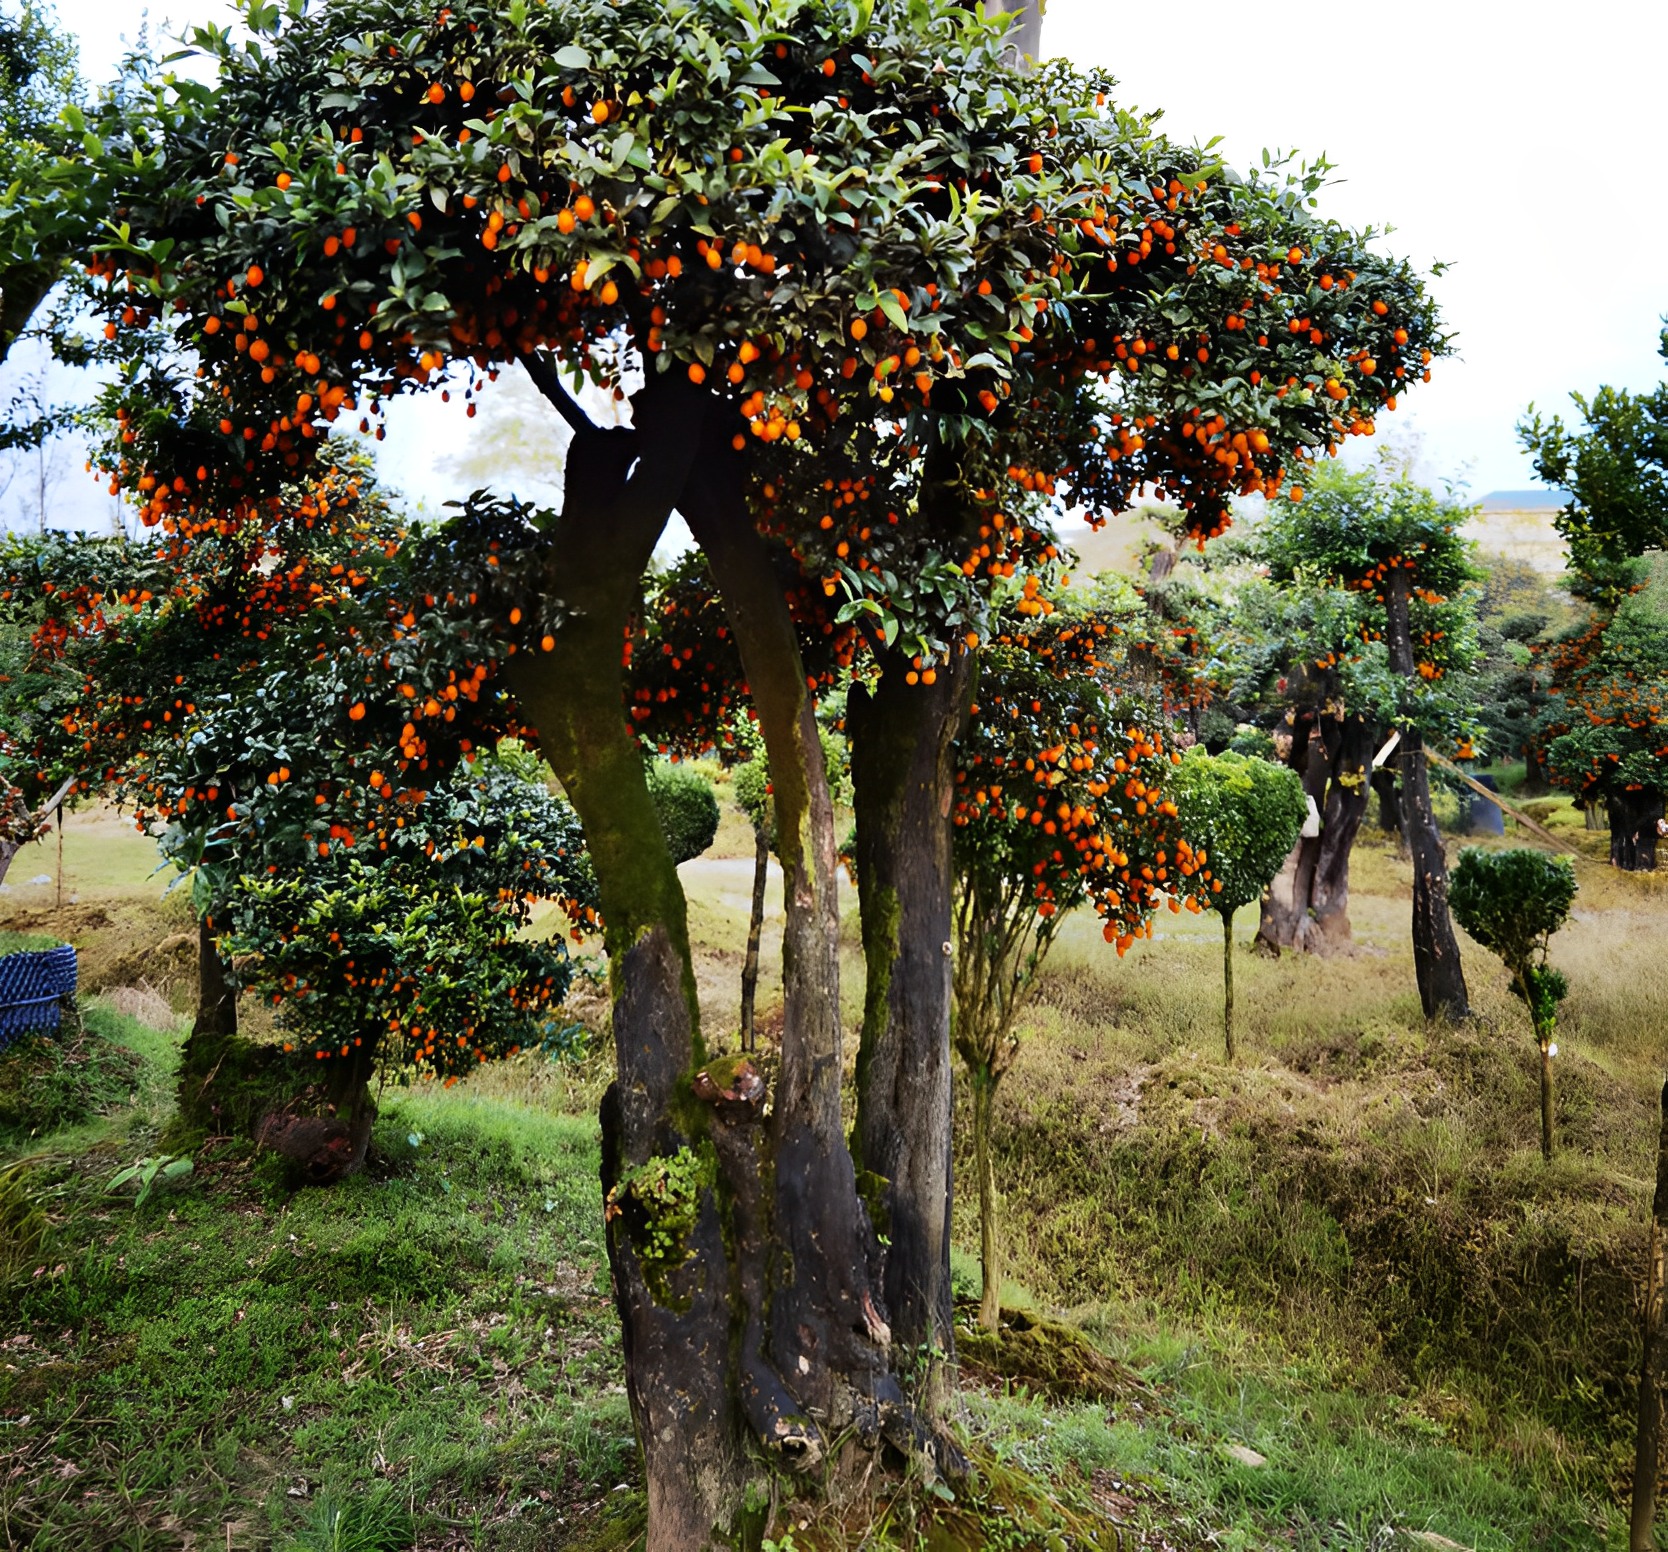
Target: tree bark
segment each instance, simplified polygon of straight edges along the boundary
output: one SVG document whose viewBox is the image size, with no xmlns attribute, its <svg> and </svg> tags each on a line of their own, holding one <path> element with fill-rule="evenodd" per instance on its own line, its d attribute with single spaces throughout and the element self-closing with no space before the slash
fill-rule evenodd
<svg viewBox="0 0 1668 1552">
<path fill-rule="evenodd" d="M 1369 803 L 1368 772 L 1376 729 L 1357 716 L 1306 712 L 1296 722 L 1287 763 L 1297 771 L 1321 815 L 1320 835 L 1300 838 L 1262 901 L 1257 943 L 1260 949 L 1277 954 L 1282 948 L 1327 954 L 1348 946 L 1352 931 L 1348 913 L 1350 857 Z"/>
<path fill-rule="evenodd" d="M 1402 828 L 1401 806 L 1395 766 L 1389 763 L 1372 773 L 1371 786 L 1378 799 L 1378 826 L 1383 832 L 1396 834 L 1405 848 L 1405 839 Z"/>
<path fill-rule="evenodd" d="M 715 420 L 694 479 L 679 504 L 707 560 L 730 621 L 769 759 L 778 854 L 784 872 L 784 1020 L 779 1075 L 765 1141 L 773 1171 L 768 1190 L 768 1314 L 760 1330 L 766 1344 L 743 1359 L 771 1376 L 793 1405 L 757 1430 L 802 1469 L 812 1469 L 848 1428 L 870 1447 L 884 1439 L 931 1470 L 961 1464 L 959 1455 L 926 1435 L 890 1368 L 891 1333 L 879 1284 L 880 1246 L 863 1203 L 841 1123 L 842 1069 L 834 815 L 812 699 L 777 559 L 753 524 L 744 496 L 741 461 L 730 448 L 728 417 Z"/>
<path fill-rule="evenodd" d="M 1448 874 L 1444 845 L 1437 827 L 1430 797 L 1428 769 L 1420 729 L 1410 725 L 1403 729 L 1398 758 L 1404 830 L 1414 862 L 1412 932 L 1416 977 L 1426 1019 L 1442 1015 L 1456 1022 L 1469 1016 L 1469 999 L 1458 946 L 1448 906 Z M 1386 640 L 1391 668 L 1411 683 L 1416 676 L 1412 649 L 1407 572 L 1401 568 L 1391 571 L 1386 600 Z"/>
<path fill-rule="evenodd" d="M 193 1025 L 184 1043 L 177 1078 L 177 1111 L 186 1124 L 207 1129 L 230 1124 L 234 1131 L 253 1124 L 255 1117 L 224 1116 L 220 1093 L 214 1086 L 229 1058 L 235 1072 L 241 1069 L 237 1011 L 237 994 L 228 977 L 218 949 L 210 916 L 205 913 L 197 921 L 197 1006 Z"/>
<path fill-rule="evenodd" d="M 1231 1062 L 1236 1058 L 1234 1027 L 1233 939 L 1232 932 L 1233 911 L 1221 911 L 1224 940 L 1224 1028 L 1227 1059 Z"/>
<path fill-rule="evenodd" d="M 906 1350 L 927 1353 L 920 1390 L 929 1407 L 942 1403 L 943 1361 L 953 1356 L 953 1311 L 950 1281 L 952 1060 L 950 1047 L 953 875 L 951 812 L 954 743 L 966 719 L 975 673 L 969 654 L 939 667 L 933 686 L 907 684 L 908 662 L 897 653 L 882 653 L 880 677 L 869 694 L 852 693 L 847 712 L 856 817 L 856 859 L 866 971 L 864 1017 L 857 1061 L 858 1104 L 853 1147 L 887 1244 L 884 1287 L 895 1334 Z"/>
<path fill-rule="evenodd" d="M 622 1332 L 628 1398 L 643 1455 L 649 1511 L 648 1552 L 683 1552 L 709 1547 L 735 1523 L 746 1475 L 739 1382 L 731 1358 L 733 1271 L 727 1252 L 716 1177 L 703 1182 L 704 1161 L 714 1158 L 711 1113 L 692 1100 L 695 1072 L 703 1058 L 683 892 L 647 787 L 642 752 L 625 718 L 621 642 L 645 569 L 695 454 L 707 401 L 663 379 L 653 379 L 633 403 L 635 430 L 579 429 L 567 457 L 563 512 L 551 535 L 549 591 L 568 607 L 551 652 L 511 658 L 511 683 L 582 822 L 598 883 L 610 966 L 617 1075 L 602 1105 L 602 1179 L 606 1208 L 606 1242 Z M 689 1167 L 685 1217 L 661 1226 L 651 1203 L 631 1191 L 640 1172 Z"/>
<path fill-rule="evenodd" d="M 1642 1314 L 1642 1346 L 1635 1462 L 1632 1487 L 1629 1552 L 1654 1552 L 1657 1491 L 1660 1480 L 1664 1424 L 1664 1383 L 1668 1378 L 1668 1325 L 1665 1321 L 1665 1296 L 1668 1292 L 1668 1083 L 1661 1095 L 1661 1125 Z"/>
<path fill-rule="evenodd" d="M 22 266 L 0 273 L 0 362 L 4 361 L 10 349 L 59 277 L 61 269 L 58 265 L 42 263 Z"/>
<path fill-rule="evenodd" d="M 740 1042 L 742 1050 L 750 1052 L 756 1050 L 755 1011 L 763 919 L 766 901 L 770 840 L 768 827 L 760 825 L 755 828 L 756 855 L 748 934 L 741 983 Z"/>
<path fill-rule="evenodd" d="M 1608 813 L 1611 836 L 1611 861 L 1616 867 L 1629 871 L 1653 871 L 1657 861 L 1658 822 L 1664 817 L 1664 795 L 1659 792 L 1641 789 L 1616 792 L 1608 796 Z"/>
<path fill-rule="evenodd" d="M 973 1120 L 975 1163 L 979 1200 L 981 1260 L 981 1299 L 978 1319 L 982 1329 L 994 1333 L 1000 1326 L 1002 1267 L 994 1162 L 991 1151 L 991 1132 L 997 1077 L 986 1067 L 972 1072 Z"/>
</svg>

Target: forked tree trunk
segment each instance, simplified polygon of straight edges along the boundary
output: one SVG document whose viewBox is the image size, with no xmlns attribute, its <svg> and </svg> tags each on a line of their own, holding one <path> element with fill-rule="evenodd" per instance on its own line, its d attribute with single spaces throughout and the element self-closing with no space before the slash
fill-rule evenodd
<svg viewBox="0 0 1668 1552">
<path fill-rule="evenodd" d="M 695 453 L 706 402 L 660 379 L 633 401 L 636 431 L 579 430 L 568 454 L 562 515 L 551 536 L 548 590 L 569 608 L 550 652 L 511 659 L 511 683 L 581 820 L 598 883 L 610 969 L 617 1075 L 602 1105 L 602 1183 L 606 1208 L 606 1242 L 622 1333 L 627 1392 L 644 1461 L 651 1552 L 705 1549 L 738 1522 L 747 1473 L 738 1382 L 731 1349 L 735 1280 L 716 1188 L 717 1116 L 693 1100 L 693 1081 L 702 1059 L 684 896 L 648 791 L 639 743 L 625 723 L 621 640 L 641 579 Z M 674 1170 L 684 1182 L 680 1213 L 662 1225 L 653 1191 L 633 1192 L 634 1180 L 659 1168 Z M 559 385 L 535 371 L 535 381 L 573 419 Z"/>
<path fill-rule="evenodd" d="M 742 1340 L 743 1397 L 754 1432 L 791 1467 L 813 1471 L 843 1433 L 873 1448 L 883 1439 L 932 1470 L 961 1460 L 926 1434 L 891 1370 L 891 1336 L 879 1283 L 880 1247 L 860 1194 L 841 1119 L 842 1068 L 834 816 L 815 713 L 776 558 L 753 524 L 744 496 L 741 461 L 729 446 L 729 421 L 720 409 L 680 507 L 705 555 L 735 636 L 770 765 L 778 856 L 784 873 L 783 1036 L 776 1092 L 760 1147 L 719 1156 L 733 1198 L 758 1203 L 751 1234 L 736 1226 L 731 1240 L 759 1299 L 744 1298 L 752 1314 Z"/>
<path fill-rule="evenodd" d="M 755 825 L 756 855 L 748 934 L 741 981 L 740 1042 L 742 1050 L 750 1052 L 756 1050 L 755 1015 L 762 929 L 766 900 L 770 851 L 770 840 L 768 826 Z"/>
<path fill-rule="evenodd" d="M 1668 1378 L 1668 1323 L 1665 1319 L 1665 1298 L 1668 1294 L 1668 1083 L 1661 1094 L 1661 1125 L 1642 1312 L 1642 1353 L 1639 1389 L 1635 1463 L 1632 1486 L 1629 1552 L 1654 1552 L 1657 1491 L 1660 1481 L 1664 1425 L 1664 1385 Z"/>
<path fill-rule="evenodd" d="M 1441 1015 L 1456 1022 L 1469 1016 L 1468 991 L 1448 905 L 1448 873 L 1444 845 L 1435 821 L 1421 731 L 1411 726 L 1403 730 L 1398 757 L 1405 832 L 1413 861 L 1412 935 L 1417 982 L 1424 1014 L 1429 1019 Z M 1391 669 L 1412 682 L 1416 676 L 1412 649 L 1407 572 L 1399 567 L 1391 572 L 1386 600 L 1386 640 Z"/>
<path fill-rule="evenodd" d="M 981 1265 L 981 1299 L 978 1319 L 982 1329 L 993 1333 L 999 1330 L 1003 1273 L 994 1162 L 991 1149 L 991 1134 L 997 1078 L 988 1067 L 973 1071 L 971 1077 L 975 1163 L 979 1202 Z"/>
<path fill-rule="evenodd" d="M 847 708 L 856 817 L 856 860 L 866 971 L 864 1018 L 857 1060 L 856 1157 L 882 1233 L 887 1237 L 884 1288 L 895 1335 L 906 1351 L 928 1354 L 918 1389 L 929 1407 L 944 1401 L 942 1361 L 953 1356 L 953 1313 L 950 1281 L 952 1064 L 950 1044 L 953 874 L 950 812 L 954 742 L 965 720 L 974 678 L 973 658 L 966 654 L 939 668 L 933 686 L 907 684 L 908 661 L 889 652 L 870 694 L 853 692 Z"/>
<path fill-rule="evenodd" d="M 1658 837 L 1658 822 L 1664 818 L 1664 798 L 1662 793 L 1644 789 L 1616 792 L 1609 795 L 1608 804 L 1611 839 L 1611 861 L 1616 867 L 1629 871 L 1650 871 L 1655 869 Z"/>
<path fill-rule="evenodd" d="M 1359 717 L 1305 713 L 1294 727 L 1292 748 L 1286 762 L 1297 771 L 1321 815 L 1320 834 L 1299 839 L 1263 900 L 1257 938 L 1258 947 L 1269 952 L 1291 949 L 1326 954 L 1348 945 L 1352 937 L 1348 911 L 1350 858 L 1369 803 L 1368 768 L 1372 755 L 1375 729 Z"/>
</svg>

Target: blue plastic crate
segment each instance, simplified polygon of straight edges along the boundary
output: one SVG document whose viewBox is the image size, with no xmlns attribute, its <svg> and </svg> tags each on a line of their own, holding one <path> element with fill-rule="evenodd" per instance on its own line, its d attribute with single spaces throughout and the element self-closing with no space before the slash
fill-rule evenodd
<svg viewBox="0 0 1668 1552">
<path fill-rule="evenodd" d="M 58 948 L 0 957 L 0 1051 L 25 1033 L 56 1033 L 61 1027 L 64 1000 L 75 995 L 79 967 L 75 949 L 67 945 Z"/>
</svg>

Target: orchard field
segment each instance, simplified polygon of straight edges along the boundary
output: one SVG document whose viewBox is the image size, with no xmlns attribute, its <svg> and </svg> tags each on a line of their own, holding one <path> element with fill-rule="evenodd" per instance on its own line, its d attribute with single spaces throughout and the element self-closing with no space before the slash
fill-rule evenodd
<svg viewBox="0 0 1668 1552">
<path fill-rule="evenodd" d="M 1096 1359 L 1055 1343 L 999 1361 L 965 1355 L 957 1413 L 991 1454 L 992 1527 L 1001 1525 L 1001 1462 L 1047 1483 L 1062 1526 L 1091 1515 L 1124 1527 L 1128 1545 L 1351 1548 L 1438 1546 L 1596 1548 L 1618 1545 L 1630 1421 L 1618 1403 L 1633 1364 L 1668 935 L 1659 881 L 1584 868 L 1582 904 L 1558 951 L 1575 987 L 1563 1018 L 1565 1154 L 1548 1174 L 1535 1153 L 1533 1052 L 1502 974 L 1481 973 L 1472 1028 L 1429 1030 L 1420 1016 L 1405 939 L 1410 873 L 1392 838 L 1361 843 L 1353 901 L 1359 953 L 1337 960 L 1244 958 L 1241 1063 L 1221 1061 L 1215 935 L 1189 918 L 1117 961 L 1087 924 L 1068 931 L 1041 986 L 995 1131 L 1014 1251 L 1005 1305 L 1086 1335 Z M 7 1158 L 30 1160 L 31 1195 L 52 1225 L 6 1332 L 6 1391 L 32 1421 L 7 1441 L 2 1525 L 15 1546 L 382 1548 L 627 1546 L 644 1509 L 603 1261 L 595 1111 L 607 1058 L 511 1060 L 448 1092 L 387 1092 L 373 1171 L 329 1194 L 288 1189 L 273 1166 L 230 1144 L 209 1149 L 190 1178 L 138 1209 L 106 1188 L 118 1168 L 162 1150 L 179 1041 L 195 994 L 181 908 L 159 901 L 152 848 L 109 814 L 70 819 L 61 913 L 49 885 L 15 884 L 5 903 L 11 929 L 76 940 L 85 950 L 88 1036 L 59 1059 L 43 1050 L 7 1084 Z M 711 852 L 687 865 L 703 998 L 721 1020 L 735 999 L 753 839 L 732 810 Z M 955 1254 L 964 1320 L 977 1301 L 977 1223 L 963 1211 Z M 780 1019 L 775 911 L 765 933 L 763 1029 Z M 45 845 L 20 858 L 12 877 L 54 873 Z"/>
<path fill-rule="evenodd" d="M 1207 71 L 1142 78 L 1184 109 L 1251 113 L 1227 139 L 1134 103 L 1085 25 L 1145 71 L 1163 51 L 1063 1 L 1005 0 L 248 0 L 114 51 L 95 0 L 0 1 L 0 1543 L 45 1552 L 964 1552 L 1131 1548 L 1660 1552 L 1668 1439 L 1668 816 L 1668 391 L 1660 302 L 1629 269 L 1546 351 L 1541 279 L 1570 258 L 1526 227 L 1456 284 L 1428 236 L 1474 248 L 1502 176 L 1441 182 L 1468 206 L 1430 223 L 1432 115 L 1413 106 L 1464 49 L 1416 49 L 1381 113 L 1382 39 L 1336 43 L 1337 78 L 1256 68 L 1201 98 Z M 1605 148 L 1629 102 L 1608 75 L 1576 181 L 1616 213 L 1606 241 L 1653 253 L 1651 199 L 1593 194 L 1630 161 Z M 1347 189 L 1326 156 L 1262 149 L 1287 110 L 1341 135 L 1369 176 Z M 1586 15 L 1525 28 L 1525 47 L 1580 65 Z M 1535 133 L 1494 60 L 1482 75 L 1525 147 Z M 1504 482 L 1539 486 L 1468 495 L 1474 451 Z M 1406 246 L 1377 203 L 1426 212 Z M 1463 34 L 1460 9 L 1409 28 Z"/>
</svg>

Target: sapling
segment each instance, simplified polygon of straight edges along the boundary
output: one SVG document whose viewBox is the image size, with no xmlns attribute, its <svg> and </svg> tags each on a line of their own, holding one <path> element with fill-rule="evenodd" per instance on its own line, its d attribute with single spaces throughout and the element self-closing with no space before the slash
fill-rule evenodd
<svg viewBox="0 0 1668 1552">
<path fill-rule="evenodd" d="M 1567 978 L 1547 964 L 1550 940 L 1567 918 L 1577 887 L 1572 861 L 1524 848 L 1497 850 L 1468 848 L 1459 855 L 1450 887 L 1450 907 L 1463 928 L 1481 946 L 1497 954 L 1512 975 L 1512 989 L 1527 1005 L 1541 1056 L 1541 1137 L 1543 1157 L 1550 1162 L 1554 1152 L 1552 1061 L 1558 1050 L 1553 1041 L 1557 1007 L 1567 993 Z"/>
<path fill-rule="evenodd" d="M 1224 1033 L 1227 1058 L 1235 1057 L 1232 921 L 1237 910 L 1260 899 L 1290 854 L 1309 810 L 1300 778 L 1289 768 L 1229 751 L 1214 757 L 1199 745 L 1187 751 L 1170 784 L 1179 810 L 1180 829 L 1212 875 L 1207 903 L 1221 917 L 1224 936 Z"/>
</svg>

